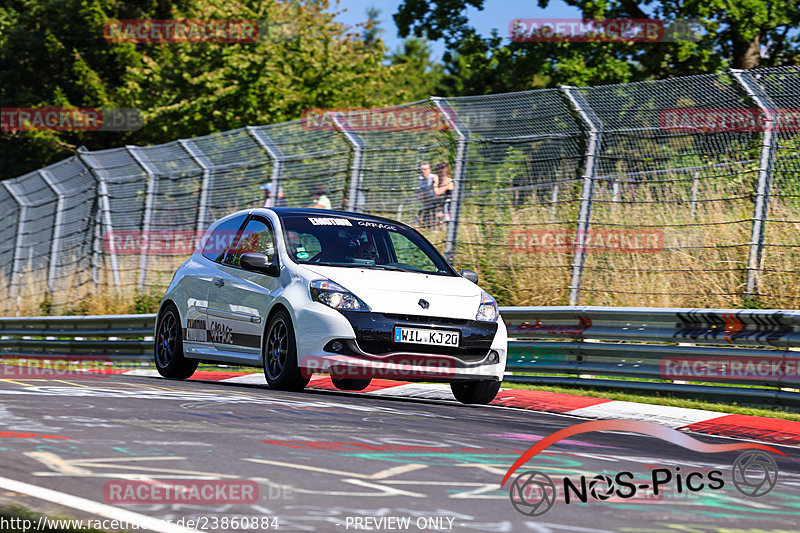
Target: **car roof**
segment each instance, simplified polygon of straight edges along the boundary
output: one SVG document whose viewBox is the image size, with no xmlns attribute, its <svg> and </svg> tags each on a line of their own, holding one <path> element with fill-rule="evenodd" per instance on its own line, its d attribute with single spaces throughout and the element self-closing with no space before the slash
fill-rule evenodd
<svg viewBox="0 0 800 533">
<path fill-rule="evenodd" d="M 406 226 L 408 226 L 401 222 L 383 217 L 361 213 L 357 213 L 338 210 L 329 210 L 316 208 L 276 207 L 266 208 L 272 210 L 281 218 L 289 216 L 323 216 L 327 214 L 373 220 Z"/>
</svg>

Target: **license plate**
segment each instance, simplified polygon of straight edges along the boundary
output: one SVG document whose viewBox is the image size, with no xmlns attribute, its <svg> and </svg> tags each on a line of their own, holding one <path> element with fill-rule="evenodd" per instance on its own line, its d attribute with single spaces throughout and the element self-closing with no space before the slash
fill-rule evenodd
<svg viewBox="0 0 800 533">
<path fill-rule="evenodd" d="M 460 336 L 460 332 L 400 327 L 395 327 L 394 332 L 394 342 L 410 343 L 431 345 L 457 347 L 459 346 Z"/>
</svg>

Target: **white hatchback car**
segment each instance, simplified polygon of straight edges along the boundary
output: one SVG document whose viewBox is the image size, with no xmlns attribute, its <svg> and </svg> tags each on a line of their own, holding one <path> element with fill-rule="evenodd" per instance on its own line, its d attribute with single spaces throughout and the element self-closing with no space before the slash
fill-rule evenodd
<svg viewBox="0 0 800 533">
<path fill-rule="evenodd" d="M 364 390 L 373 378 L 450 382 L 455 397 L 463 403 L 488 403 L 496 396 L 503 378 L 507 355 L 507 332 L 493 297 L 477 287 L 477 274 L 464 270 L 459 275 L 420 233 L 404 224 L 382 218 L 345 212 L 295 208 L 265 208 L 237 212 L 213 223 L 190 258 L 179 267 L 160 305 L 155 334 L 155 364 L 162 377 L 183 379 L 191 376 L 200 361 L 263 367 L 270 388 L 295 391 L 304 389 L 313 373 L 330 373 L 334 384 L 342 390 Z"/>
</svg>

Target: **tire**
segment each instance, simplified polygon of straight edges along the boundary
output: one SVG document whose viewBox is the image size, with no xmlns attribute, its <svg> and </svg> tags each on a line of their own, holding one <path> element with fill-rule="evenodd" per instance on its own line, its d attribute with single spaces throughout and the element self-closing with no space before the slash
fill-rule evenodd
<svg viewBox="0 0 800 533">
<path fill-rule="evenodd" d="M 371 378 L 360 379 L 344 378 L 337 379 L 332 377 L 331 379 L 334 386 L 340 390 L 349 391 L 361 391 L 368 387 L 371 381 Z"/>
<path fill-rule="evenodd" d="M 305 378 L 298 367 L 296 341 L 291 319 L 287 311 L 282 309 L 275 313 L 269 323 L 263 345 L 264 369 L 265 377 L 270 389 L 298 392 L 304 390 L 310 380 L 310 376 Z"/>
<path fill-rule="evenodd" d="M 198 360 L 185 358 L 182 343 L 182 328 L 178 311 L 174 304 L 167 302 L 159 315 L 154 342 L 154 358 L 156 368 L 160 375 L 166 378 L 179 379 L 186 379 L 194 373 L 199 363 Z"/>
<path fill-rule="evenodd" d="M 500 388 L 501 382 L 493 380 L 482 380 L 480 381 L 459 381 L 450 383 L 453 394 L 458 401 L 464 404 L 488 404 L 495 398 Z"/>
</svg>

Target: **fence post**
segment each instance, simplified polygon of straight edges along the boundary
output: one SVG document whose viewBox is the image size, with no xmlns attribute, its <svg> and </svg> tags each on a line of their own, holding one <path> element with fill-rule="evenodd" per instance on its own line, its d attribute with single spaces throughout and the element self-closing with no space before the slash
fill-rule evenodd
<svg viewBox="0 0 800 533">
<path fill-rule="evenodd" d="M 353 157 L 351 167 L 351 172 L 350 185 L 348 191 L 348 201 L 347 210 L 354 212 L 360 212 L 361 204 L 358 196 L 362 182 L 363 170 L 362 166 L 363 162 L 364 143 L 360 136 L 355 135 L 353 131 L 343 126 L 337 112 L 326 112 L 331 118 L 335 127 L 346 139 L 353 149 Z"/>
<path fill-rule="evenodd" d="M 432 96 L 430 99 L 442 115 L 445 123 L 452 127 L 458 138 L 454 172 L 453 177 L 454 186 L 451 198 L 449 219 L 445 241 L 445 248 L 444 255 L 448 262 L 452 263 L 455 257 L 457 242 L 461 203 L 467 160 L 468 133 L 454 111 L 445 98 Z"/>
<path fill-rule="evenodd" d="M 560 88 L 579 115 L 587 128 L 588 140 L 585 155 L 585 165 L 582 180 L 581 196 L 573 258 L 570 288 L 570 305 L 575 306 L 579 305 L 583 273 L 586 257 L 585 242 L 590 224 L 592 204 L 594 189 L 594 180 L 596 169 L 600 130 L 586 111 L 590 108 L 580 93 L 570 86 L 561 86 Z"/>
<path fill-rule="evenodd" d="M 700 170 L 696 170 L 694 174 L 692 185 L 691 194 L 691 217 L 696 220 L 697 202 Z"/>
<path fill-rule="evenodd" d="M 97 241 L 98 237 L 102 240 L 102 236 L 100 233 L 100 227 L 102 227 L 105 235 L 109 236 L 113 235 L 113 227 L 110 212 L 110 204 L 105 175 L 107 171 L 100 166 L 91 154 L 84 147 L 80 147 L 77 152 L 77 155 L 95 178 L 98 184 L 99 222 L 95 230 L 95 253 L 98 253 L 99 249 L 102 245 Z M 108 242 L 114 285 L 118 290 L 120 283 L 118 265 L 115 246 L 113 239 L 109 237 Z M 98 284 L 96 276 L 94 282 Z"/>
<path fill-rule="evenodd" d="M 52 239 L 51 243 L 48 273 L 48 292 L 51 296 L 55 289 L 55 281 L 57 265 L 61 236 L 63 222 L 64 202 L 64 194 L 58 187 L 56 180 L 48 170 L 42 169 L 37 172 L 58 198 L 57 202 Z"/>
<path fill-rule="evenodd" d="M 145 201 L 145 209 L 142 224 L 142 233 L 140 241 L 150 243 L 150 230 L 152 218 L 153 207 L 157 191 L 157 173 L 152 170 L 149 166 L 137 152 L 139 148 L 130 146 L 126 146 L 125 148 L 131 156 L 142 169 L 145 173 L 147 177 L 147 189 Z M 139 290 L 143 289 L 146 281 L 147 271 L 149 260 L 149 250 L 146 251 L 140 250 L 140 260 L 137 287 Z"/>
<path fill-rule="evenodd" d="M 772 127 L 774 119 L 772 102 L 762 88 L 749 72 L 737 69 L 730 69 L 731 75 L 744 89 L 748 95 L 765 115 L 765 127 L 763 132 L 751 236 L 747 270 L 746 287 L 744 293 L 746 299 L 750 299 L 758 290 L 758 280 L 762 265 L 764 241 L 764 228 L 767 218 L 775 152 L 777 147 L 777 139 Z"/>
<path fill-rule="evenodd" d="M 245 127 L 248 132 L 257 144 L 267 153 L 271 160 L 272 165 L 271 182 L 272 190 L 270 193 L 267 206 L 273 207 L 280 191 L 280 183 L 283 163 L 282 153 L 262 129 L 258 129 L 252 126 Z"/>
<path fill-rule="evenodd" d="M 13 311 L 15 316 L 19 316 L 19 278 L 22 260 L 22 243 L 26 229 L 27 213 L 28 203 L 23 200 L 22 196 L 13 189 L 10 181 L 3 181 L 2 184 L 13 199 L 17 203 L 19 211 L 17 228 L 12 265 L 9 296 L 9 314 Z"/>
<path fill-rule="evenodd" d="M 208 208 L 208 197 L 212 180 L 211 173 L 213 166 L 189 139 L 182 139 L 177 142 L 187 153 L 198 166 L 202 169 L 203 173 L 201 187 L 201 192 L 196 223 L 196 229 L 198 239 L 204 231 Z"/>
<path fill-rule="evenodd" d="M 552 190 L 551 199 L 551 219 L 555 222 L 557 215 L 557 211 L 559 191 L 559 182 L 557 181 L 554 185 Z M 558 180 L 561 176 L 556 176 Z M 557 173 L 560 174 L 560 171 Z"/>
</svg>

